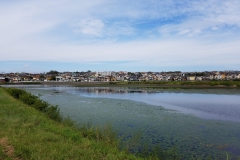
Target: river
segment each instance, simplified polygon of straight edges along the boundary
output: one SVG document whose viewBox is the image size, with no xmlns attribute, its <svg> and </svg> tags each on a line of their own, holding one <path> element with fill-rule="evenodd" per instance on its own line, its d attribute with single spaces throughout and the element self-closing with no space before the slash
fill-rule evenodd
<svg viewBox="0 0 240 160">
<path fill-rule="evenodd" d="M 142 152 L 146 144 L 151 148 L 159 146 L 165 150 L 170 150 L 174 148 L 181 154 L 181 159 L 188 159 L 192 157 L 196 158 L 207 158 L 208 156 L 214 159 L 226 159 L 227 153 L 232 156 L 232 159 L 238 159 L 240 155 L 240 89 L 153 89 L 110 87 L 81 87 L 40 85 L 24 86 L 14 86 L 14 87 L 23 88 L 36 95 L 41 94 L 42 99 L 54 105 L 59 105 L 60 110 L 62 115 L 66 117 L 68 116 L 81 125 L 88 123 L 94 126 L 103 126 L 110 124 L 122 138 L 125 143 L 132 143 L 131 140 L 134 136 L 139 138 L 137 144 L 134 144 L 131 150 L 134 152 Z"/>
</svg>

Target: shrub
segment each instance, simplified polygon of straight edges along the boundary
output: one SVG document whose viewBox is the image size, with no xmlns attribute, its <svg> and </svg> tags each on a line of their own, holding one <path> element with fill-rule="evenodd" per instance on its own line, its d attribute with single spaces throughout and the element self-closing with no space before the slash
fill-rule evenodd
<svg viewBox="0 0 240 160">
<path fill-rule="evenodd" d="M 46 113 L 47 116 L 52 119 L 58 121 L 62 121 L 62 117 L 60 116 L 60 112 L 58 106 L 54 106 L 40 99 L 39 98 L 39 97 L 25 91 L 21 89 L 13 88 L 6 88 L 6 90 L 9 94 L 15 98 L 20 100 L 24 103 L 36 109 L 41 111 L 42 112 Z"/>
<path fill-rule="evenodd" d="M 60 112 L 58 106 L 51 106 L 53 105 L 50 106 L 46 108 L 46 112 L 49 118 L 50 117 L 52 119 L 53 119 L 60 122 L 62 121 L 62 117 L 60 116 Z"/>
<path fill-rule="evenodd" d="M 24 94 L 24 90 L 17 89 L 13 88 L 8 88 L 6 89 L 8 93 L 12 96 L 17 99 L 19 99 L 20 95 L 23 95 Z"/>
</svg>

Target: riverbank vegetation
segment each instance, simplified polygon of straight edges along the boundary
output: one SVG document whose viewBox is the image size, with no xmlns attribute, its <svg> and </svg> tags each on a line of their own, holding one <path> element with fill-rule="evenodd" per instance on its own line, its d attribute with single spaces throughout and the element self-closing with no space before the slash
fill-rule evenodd
<svg viewBox="0 0 240 160">
<path fill-rule="evenodd" d="M 63 85 L 67 85 L 79 87 L 130 87 L 149 88 L 188 88 L 186 89 L 203 88 L 240 88 L 240 81 L 221 81 L 213 80 L 211 81 L 122 81 L 102 82 L 55 82 L 51 81 L 47 82 L 43 82 L 42 84 L 55 85 L 59 84 Z"/>
<path fill-rule="evenodd" d="M 240 87 L 240 81 L 124 81 L 120 82 L 111 82 L 108 84 L 132 84 L 132 85 L 137 84 L 141 84 L 158 85 L 186 85 L 195 86 L 199 85 L 210 86 L 221 86 L 236 87 Z"/>
<path fill-rule="evenodd" d="M 1 83 L 1 85 L 20 85 L 18 84 L 27 85 L 32 85 L 45 84 L 58 85 L 56 84 L 75 86 L 84 87 L 82 86 L 93 87 L 105 87 L 112 86 L 133 87 L 142 87 L 146 88 L 150 87 L 159 88 L 240 88 L 240 80 L 213 80 L 209 81 L 121 81 L 101 82 L 70 82 L 66 81 L 66 82 L 55 81 L 37 82 L 28 82 L 8 83 Z"/>
</svg>

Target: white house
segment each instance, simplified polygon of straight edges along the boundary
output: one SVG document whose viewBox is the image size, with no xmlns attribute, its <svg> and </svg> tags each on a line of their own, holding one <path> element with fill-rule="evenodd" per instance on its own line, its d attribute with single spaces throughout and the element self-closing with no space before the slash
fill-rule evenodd
<svg viewBox="0 0 240 160">
<path fill-rule="evenodd" d="M 61 76 L 56 76 L 56 81 L 64 81 L 66 79 Z"/>
</svg>

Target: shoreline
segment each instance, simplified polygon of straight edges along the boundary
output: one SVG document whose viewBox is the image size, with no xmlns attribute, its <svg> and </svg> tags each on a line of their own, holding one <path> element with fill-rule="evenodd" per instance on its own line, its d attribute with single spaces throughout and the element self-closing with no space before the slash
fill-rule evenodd
<svg viewBox="0 0 240 160">
<path fill-rule="evenodd" d="M 130 87 L 139 88 L 146 88 L 155 89 L 159 88 L 164 89 L 178 89 L 176 88 L 183 89 L 222 89 L 220 88 L 227 89 L 240 89 L 237 85 L 216 85 L 196 84 L 153 84 L 149 84 L 133 83 L 129 84 L 125 83 L 122 84 L 118 82 L 112 82 L 114 83 L 108 82 L 65 82 L 53 81 L 50 81 L 46 82 L 29 82 L 9 83 L 4 83 L 0 84 L 1 85 L 62 85 L 78 87 L 119 87 L 132 88 Z"/>
</svg>

